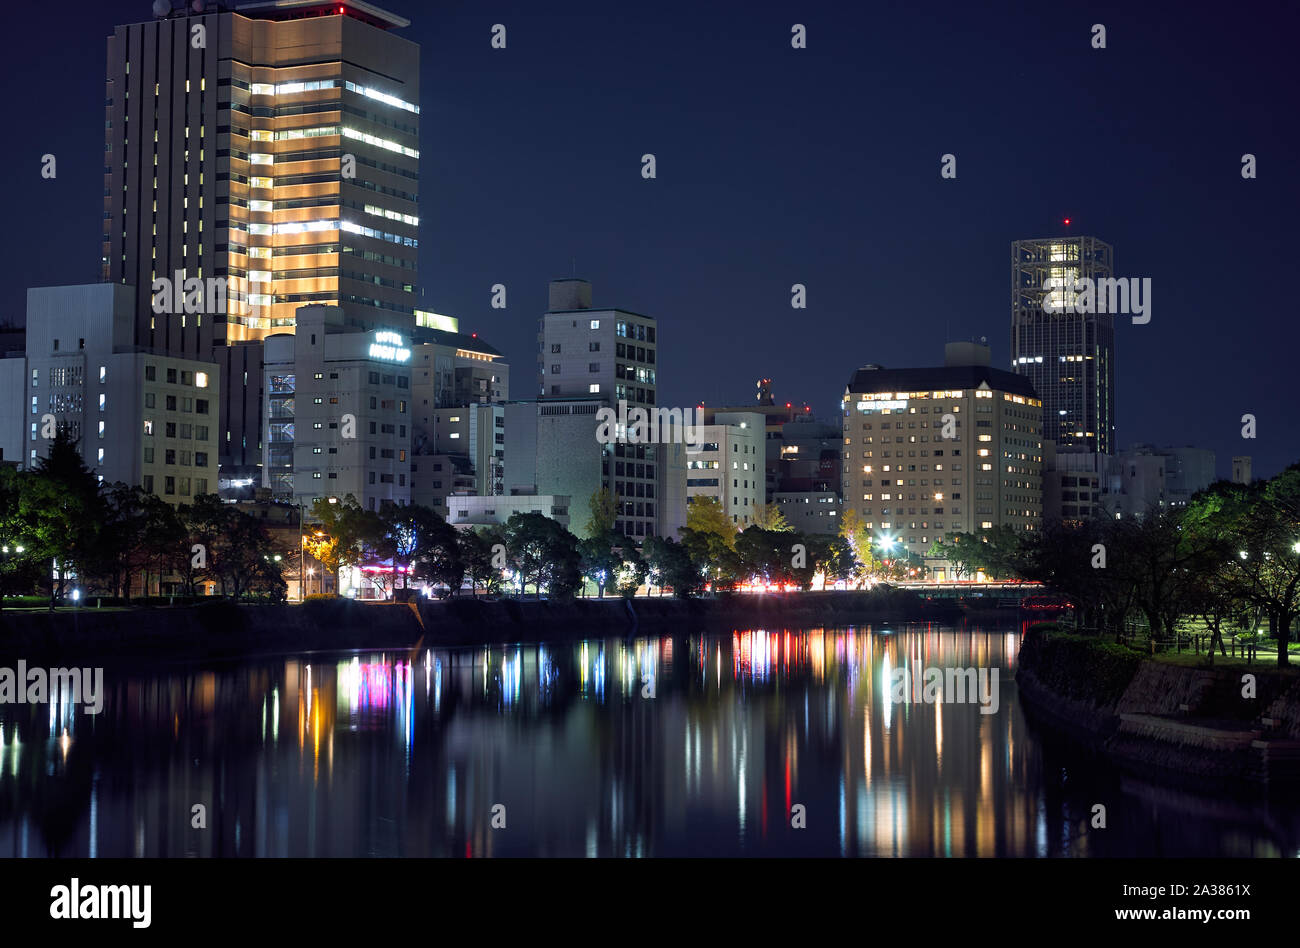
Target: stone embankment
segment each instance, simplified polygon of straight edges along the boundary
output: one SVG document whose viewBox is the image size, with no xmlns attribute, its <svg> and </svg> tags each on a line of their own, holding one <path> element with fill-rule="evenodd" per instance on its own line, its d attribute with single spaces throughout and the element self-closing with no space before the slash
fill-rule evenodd
<svg viewBox="0 0 1300 948">
<path fill-rule="evenodd" d="M 1127 647 L 1083 637 L 1030 628 L 1021 647 L 1016 682 L 1028 715 L 1109 755 L 1134 772 L 1154 775 L 1181 774 L 1216 782 L 1290 780 L 1300 777 L 1300 672 L 1257 664 L 1248 667 L 1236 661 L 1215 667 L 1178 664 L 1146 658 Z"/>
<path fill-rule="evenodd" d="M 498 644 L 640 634 L 671 634 L 739 628 L 794 628 L 911 621 L 961 622 L 961 612 L 951 603 L 927 600 L 905 590 L 879 588 L 869 591 L 837 591 L 763 595 L 739 594 L 696 600 L 658 598 L 555 601 L 462 598 L 406 604 L 324 600 L 282 605 L 239 605 L 219 599 L 191 606 L 105 610 L 0 612 L 0 657 L 47 658 L 78 665 L 102 658 L 182 660 L 307 651 Z"/>
</svg>

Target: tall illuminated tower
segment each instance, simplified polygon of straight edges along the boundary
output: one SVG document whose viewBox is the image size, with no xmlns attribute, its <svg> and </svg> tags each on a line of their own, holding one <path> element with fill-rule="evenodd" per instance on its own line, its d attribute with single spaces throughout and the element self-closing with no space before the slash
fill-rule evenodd
<svg viewBox="0 0 1300 948">
<path fill-rule="evenodd" d="M 1111 454 L 1114 446 L 1114 315 L 1106 313 L 1062 314 L 1044 313 L 1043 302 L 1050 292 L 1049 309 L 1073 302 L 1075 279 L 1109 279 L 1113 273 L 1112 247 L 1092 236 L 1069 236 L 1014 241 L 1011 246 L 1011 369 L 1029 378 L 1043 403 L 1043 438 L 1056 442 L 1059 451 Z"/>
<path fill-rule="evenodd" d="M 419 47 L 391 32 L 410 22 L 367 3 L 283 0 L 235 5 L 200 0 L 171 10 L 168 0 L 158 0 L 153 21 L 119 26 L 107 42 L 103 279 L 135 286 L 134 345 L 193 359 L 214 359 L 222 368 L 220 425 L 222 478 L 256 470 L 261 457 L 261 340 L 272 333 L 294 333 L 296 308 L 313 303 L 339 306 L 350 326 L 410 332 L 414 324 L 417 276 Z M 205 297 L 200 312 L 158 313 L 152 302 L 154 280 L 226 277 L 224 301 Z"/>
</svg>

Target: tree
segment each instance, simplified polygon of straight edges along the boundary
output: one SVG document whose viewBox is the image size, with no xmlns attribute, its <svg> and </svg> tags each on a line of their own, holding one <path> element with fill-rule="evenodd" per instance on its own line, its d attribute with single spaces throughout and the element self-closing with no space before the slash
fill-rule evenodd
<svg viewBox="0 0 1300 948">
<path fill-rule="evenodd" d="M 737 537 L 737 528 L 724 511 L 718 498 L 706 496 L 698 496 L 691 499 L 687 508 L 687 528 L 698 534 L 706 534 L 718 537 L 727 548 L 734 551 Z"/>
<path fill-rule="evenodd" d="M 855 508 L 847 507 L 841 517 L 837 534 L 848 543 L 853 562 L 851 574 L 859 586 L 875 569 L 877 564 L 872 551 L 872 541 L 871 532 Z"/>
<path fill-rule="evenodd" d="M 753 525 L 769 531 L 778 532 L 793 532 L 794 528 L 788 523 L 778 505 L 774 504 L 757 504 L 753 512 Z"/>
<path fill-rule="evenodd" d="M 849 580 L 853 573 L 855 565 L 852 549 L 847 539 L 841 536 L 834 536 L 823 534 L 812 534 L 805 537 L 808 560 L 814 572 L 822 575 L 822 590 L 826 588 L 827 581 L 836 582 Z"/>
<path fill-rule="evenodd" d="M 1290 467 L 1272 479 L 1259 485 L 1249 493 L 1245 508 L 1237 519 L 1240 547 L 1237 565 L 1244 595 L 1266 612 L 1277 641 L 1279 666 L 1289 665 L 1288 647 L 1292 623 L 1300 609 L 1300 464 Z"/>
<path fill-rule="evenodd" d="M 656 577 L 661 588 L 667 586 L 673 589 L 674 597 L 685 599 L 698 595 L 703 585 L 701 573 L 684 546 L 672 538 L 648 537 L 643 546 L 643 553 L 649 569 Z"/>
<path fill-rule="evenodd" d="M 328 498 L 317 498 L 311 506 L 311 518 L 320 524 L 320 530 L 313 530 L 312 535 L 305 538 L 307 551 L 335 574 L 335 589 L 341 589 L 341 569 L 353 566 L 372 556 L 383 541 L 385 527 L 376 513 L 362 509 L 352 494 L 348 494 L 340 501 L 331 503 Z"/>
<path fill-rule="evenodd" d="M 615 575 L 617 587 L 620 594 L 626 598 L 632 598 L 645 580 L 649 571 L 649 565 L 631 542 L 627 542 L 622 549 L 622 555 Z"/>
<path fill-rule="evenodd" d="M 627 538 L 613 529 L 609 529 L 579 541 L 580 567 L 582 574 L 596 584 L 599 598 L 603 598 L 605 587 L 610 583 L 616 581 L 616 575 L 623 562 L 622 547 L 629 545 Z"/>
<path fill-rule="evenodd" d="M 71 576 L 84 576 L 94 563 L 101 525 L 104 521 L 104 502 L 98 479 L 82 460 L 77 444 L 64 427 L 60 427 L 51 443 L 48 454 L 40 459 L 20 495 L 19 514 L 32 538 L 33 549 L 51 561 L 53 575 L 50 581 L 50 609 L 65 593 Z"/>
<path fill-rule="evenodd" d="M 421 505 L 407 505 L 385 504 L 380 514 L 383 536 L 376 549 L 382 557 L 392 559 L 395 574 L 402 573 L 409 578 L 413 573 L 437 584 L 445 584 L 453 593 L 459 590 L 465 571 L 456 530 L 435 511 Z"/>
<path fill-rule="evenodd" d="M 504 549 L 504 537 L 496 527 L 460 530 L 458 538 L 458 553 L 471 583 L 471 593 L 476 596 L 478 586 L 482 585 L 487 593 L 493 593 L 499 590 L 501 582 L 501 570 L 493 563 L 495 547 L 500 546 Z"/>
<path fill-rule="evenodd" d="M 757 578 L 766 584 L 791 584 L 794 580 L 791 547 L 792 533 L 765 529 L 761 527 L 752 525 L 742 532 L 737 539 L 736 550 L 744 575 Z"/>
<path fill-rule="evenodd" d="M 543 585 L 552 585 L 551 596 L 567 596 L 577 589 L 581 578 L 579 566 L 580 560 L 576 538 L 557 522 L 535 511 L 512 513 L 505 526 L 505 543 L 508 561 L 518 576 L 521 595 L 525 594 L 528 584 L 534 585 L 538 599 Z"/>
<path fill-rule="evenodd" d="M 9 466 L 0 466 L 0 579 L 0 609 L 3 609 L 4 597 L 12 590 L 33 589 L 40 574 L 40 566 L 47 561 L 44 550 L 36 544 L 31 526 L 23 515 L 22 493 L 30 477 Z"/>
<path fill-rule="evenodd" d="M 1023 578 L 1026 552 L 1023 536 L 1005 524 L 976 533 L 956 533 L 935 541 L 927 555 L 946 560 L 957 578 L 964 576 L 971 577 L 982 571 L 989 580 Z"/>
<path fill-rule="evenodd" d="M 283 599 L 285 586 L 280 565 L 283 560 L 284 552 L 277 548 L 260 521 L 231 507 L 224 507 L 224 514 L 218 515 L 219 531 L 215 538 L 214 547 L 207 550 L 209 571 L 220 582 L 223 593 L 236 601 L 251 593 L 264 593 L 276 599 Z"/>
<path fill-rule="evenodd" d="M 1211 632 L 1206 662 L 1213 665 L 1215 645 L 1226 658 L 1227 652 L 1222 633 L 1224 623 L 1243 611 L 1245 601 L 1240 572 L 1237 566 L 1238 554 L 1228 533 L 1236 533 L 1233 522 L 1245 507 L 1242 498 L 1244 486 L 1220 482 L 1194 496 L 1183 513 L 1181 526 L 1195 549 L 1195 559 L 1189 568 L 1195 579 L 1188 591 L 1188 611 L 1203 621 Z"/>
<path fill-rule="evenodd" d="M 590 515 L 584 526 L 584 538 L 592 538 L 603 536 L 613 531 L 617 520 L 618 506 L 616 495 L 609 488 L 598 488 L 591 496 L 588 503 Z"/>
</svg>

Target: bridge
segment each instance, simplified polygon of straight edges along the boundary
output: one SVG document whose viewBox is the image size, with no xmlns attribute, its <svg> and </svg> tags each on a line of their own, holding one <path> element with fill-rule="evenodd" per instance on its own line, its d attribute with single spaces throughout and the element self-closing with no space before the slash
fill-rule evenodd
<svg viewBox="0 0 1300 948">
<path fill-rule="evenodd" d="M 1054 612 L 1064 611 L 1069 608 L 1068 599 L 1039 583 L 1021 582 L 903 582 L 892 584 L 897 588 L 907 589 L 931 599 L 956 599 L 965 607 Z"/>
</svg>

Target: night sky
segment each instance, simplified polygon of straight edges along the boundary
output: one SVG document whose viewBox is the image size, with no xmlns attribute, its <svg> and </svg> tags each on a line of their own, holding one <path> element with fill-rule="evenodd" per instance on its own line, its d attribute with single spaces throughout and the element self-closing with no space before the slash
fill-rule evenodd
<svg viewBox="0 0 1300 948">
<path fill-rule="evenodd" d="M 421 307 L 456 316 L 507 354 L 515 397 L 535 394 L 537 316 L 546 308 L 546 281 L 576 274 L 594 283 L 594 306 L 620 306 L 660 320 L 659 404 L 750 404 L 756 378 L 770 375 L 779 401 L 809 401 L 818 416 L 835 419 L 848 376 L 864 362 L 899 367 L 941 364 L 944 339 L 989 338 L 995 366 L 1008 366 L 1011 240 L 1062 233 L 1061 219 L 1114 245 L 1116 276 L 1152 278 L 1152 322 L 1139 327 L 1117 317 L 1118 443 L 1194 444 L 1215 450 L 1224 477 L 1234 454 L 1254 455 L 1256 476 L 1268 476 L 1300 458 L 1295 382 L 1298 350 L 1294 230 L 1300 203 L 1297 154 L 1297 7 L 1281 3 L 1194 4 L 918 3 L 428 2 L 385 0 L 377 4 L 414 21 L 401 35 L 421 44 Z M 116 23 L 151 20 L 150 1 L 6 4 L 9 141 L 0 156 L 11 199 L 3 232 L 3 317 L 22 322 L 26 286 L 98 281 L 101 227 L 105 40 Z M 808 287 L 808 309 L 790 309 L 790 286 Z M 490 308 L 490 286 L 507 285 L 508 309 Z M 58 178 L 40 178 L 41 154 L 57 155 Z M 957 180 L 939 177 L 943 153 L 957 155 Z M 808 49 L 790 48 L 793 23 L 807 25 Z M 1240 417 L 1257 415 L 1258 439 L 1242 440 Z M 1258 179 L 1241 178 L 1242 154 L 1257 155 Z M 507 49 L 490 48 L 492 24 L 507 26 Z M 641 178 L 642 154 L 656 155 L 658 179 Z M 1107 49 L 1091 48 L 1093 23 L 1107 26 Z"/>
</svg>

